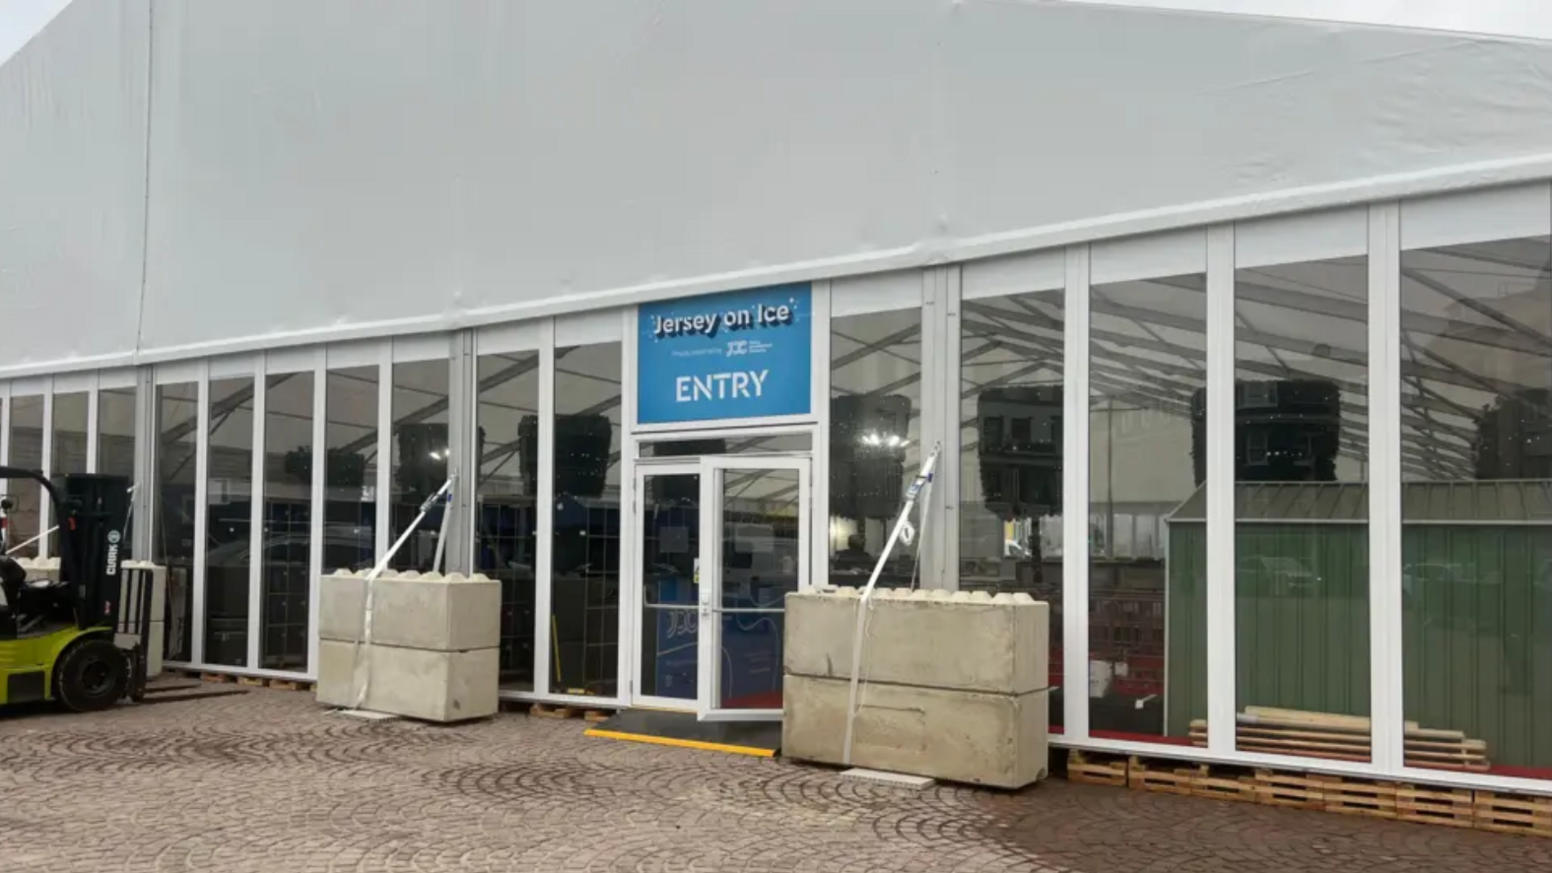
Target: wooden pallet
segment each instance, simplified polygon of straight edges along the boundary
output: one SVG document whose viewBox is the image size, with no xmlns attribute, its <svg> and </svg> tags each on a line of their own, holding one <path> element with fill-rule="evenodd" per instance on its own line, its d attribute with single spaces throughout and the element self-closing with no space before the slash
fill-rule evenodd
<svg viewBox="0 0 1552 873">
<path fill-rule="evenodd" d="M 267 683 L 269 688 L 281 690 L 309 692 L 313 690 L 313 683 L 301 680 L 295 680 L 277 679 L 271 678 Z"/>
<path fill-rule="evenodd" d="M 1255 774 L 1252 769 L 1240 766 L 1212 764 L 1203 766 L 1200 773 L 1192 783 L 1192 794 L 1196 796 L 1228 801 L 1253 803 L 1259 801 Z"/>
<path fill-rule="evenodd" d="M 1133 789 L 1157 793 L 1184 795 L 1193 795 L 1194 782 L 1205 774 L 1207 769 L 1205 765 L 1190 766 L 1177 762 L 1149 760 L 1133 755 L 1127 763 L 1127 785 Z"/>
<path fill-rule="evenodd" d="M 530 716 L 557 720 L 579 718 L 591 723 L 599 723 L 607 720 L 614 714 L 608 711 L 569 705 L 556 705 L 540 703 L 533 703 L 527 712 Z"/>
<path fill-rule="evenodd" d="M 1276 771 L 1264 768 L 1257 768 L 1253 777 L 1257 803 L 1288 808 L 1319 810 L 1324 809 L 1324 798 L 1319 784 L 1312 782 L 1307 776 Z"/>
<path fill-rule="evenodd" d="M 236 677 L 231 675 L 218 673 L 206 673 L 197 674 L 202 681 L 220 683 L 235 683 Z"/>
<path fill-rule="evenodd" d="M 1068 779 L 1075 783 L 1116 787 L 1125 787 L 1128 783 L 1128 759 L 1122 756 L 1071 750 L 1068 759 Z"/>
<path fill-rule="evenodd" d="M 1397 818 L 1404 821 L 1441 825 L 1462 828 L 1472 828 L 1475 822 L 1474 805 L 1474 792 L 1469 789 L 1444 789 L 1402 784 L 1396 787 L 1396 802 Z"/>
<path fill-rule="evenodd" d="M 1328 812 L 1394 820 L 1397 816 L 1397 785 L 1393 783 L 1379 782 L 1321 775 L 1310 775 L 1305 778 L 1317 785 L 1323 801 L 1322 808 Z"/>
<path fill-rule="evenodd" d="M 1487 791 L 1476 791 L 1474 800 L 1476 829 L 1509 834 L 1529 835 L 1552 838 L 1552 798 L 1511 796 Z"/>
</svg>

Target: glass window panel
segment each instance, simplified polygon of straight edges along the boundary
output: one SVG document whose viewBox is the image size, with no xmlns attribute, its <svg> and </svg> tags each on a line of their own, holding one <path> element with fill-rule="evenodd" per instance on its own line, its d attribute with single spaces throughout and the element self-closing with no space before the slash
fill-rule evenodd
<svg viewBox="0 0 1552 873">
<path fill-rule="evenodd" d="M 204 662 L 241 667 L 247 665 L 247 653 L 251 549 L 251 525 L 254 380 L 250 376 L 210 381 L 208 420 L 209 444 L 206 484 L 205 629 Z"/>
<path fill-rule="evenodd" d="M 1236 745 L 1241 751 L 1359 761 L 1371 759 L 1367 720 L 1370 707 L 1368 500 L 1368 262 L 1362 256 L 1240 269 L 1235 278 L 1235 425 Z"/>
<path fill-rule="evenodd" d="M 1192 721 L 1206 717 L 1206 536 L 1203 493 L 1206 469 L 1205 403 L 1205 275 L 1193 274 L 1096 285 L 1091 288 L 1090 364 L 1089 683 L 1090 732 L 1097 737 L 1183 744 L 1192 742 Z"/>
<path fill-rule="evenodd" d="M 1552 779 L 1552 264 L 1552 240 L 1539 236 L 1402 252 L 1400 298 L 1403 658 L 1406 763 L 1411 766 Z"/>
<path fill-rule="evenodd" d="M 1048 288 L 999 298 L 964 301 L 961 308 L 960 423 L 962 441 L 959 538 L 961 590 L 1022 591 L 1050 604 L 1049 656 L 1051 731 L 1062 732 L 1063 694 L 1062 576 L 1063 556 L 1062 525 L 1064 290 Z"/>
<path fill-rule="evenodd" d="M 777 469 L 773 470 L 724 470 L 719 478 L 722 503 L 720 569 L 722 607 L 728 611 L 720 614 L 719 648 L 722 656 L 717 668 L 717 707 L 728 709 L 781 709 L 785 595 L 797 591 L 800 581 L 800 503 L 802 496 L 799 470 Z"/>
<path fill-rule="evenodd" d="M 483 355 L 478 360 L 477 452 L 479 475 L 476 485 L 475 564 L 479 571 L 502 584 L 499 665 L 500 684 L 503 689 L 530 691 L 534 689 L 536 502 L 539 372 L 539 352 Z"/>
<path fill-rule="evenodd" d="M 313 440 L 313 373 L 307 372 L 269 376 L 265 407 L 265 473 L 260 630 L 260 665 L 266 669 L 304 672 L 308 668 Z"/>
<path fill-rule="evenodd" d="M 612 696 L 618 693 L 618 617 L 620 562 L 620 451 L 621 347 L 620 342 L 557 348 L 555 369 L 554 496 L 551 633 L 552 637 L 550 688 L 553 692 Z"/>
<path fill-rule="evenodd" d="M 136 484 L 134 464 L 136 388 L 130 387 L 121 389 L 107 389 L 99 392 L 98 410 L 97 473 L 124 477 L 132 486 Z M 124 544 L 133 544 L 134 515 L 133 511 L 125 528 Z"/>
<path fill-rule="evenodd" d="M 700 506 L 700 476 L 695 473 L 658 473 L 648 469 L 644 475 L 641 558 L 642 597 L 641 682 L 642 694 L 692 701 L 697 697 L 699 620 L 697 567 L 699 554 Z"/>
<path fill-rule="evenodd" d="M 194 383 L 159 385 L 156 390 L 156 477 L 154 500 L 156 523 L 153 529 L 152 560 L 168 568 L 166 600 L 165 658 L 175 661 L 192 662 L 192 630 L 193 606 L 192 587 L 195 537 L 196 457 L 198 434 L 198 386 Z"/>
<path fill-rule="evenodd" d="M 374 365 L 328 371 L 326 391 L 326 428 L 323 567 L 325 571 L 367 569 L 375 563 L 376 500 L 378 451 L 379 368 Z"/>
<path fill-rule="evenodd" d="M 61 479 L 67 475 L 85 473 L 87 469 L 87 440 L 89 395 L 86 391 L 55 394 L 53 401 L 50 450 L 49 477 L 62 485 Z M 60 555 L 59 535 L 57 531 L 49 535 L 49 555 L 56 557 Z M 57 527 L 59 520 L 51 514 L 48 522 L 49 528 Z"/>
<path fill-rule="evenodd" d="M 921 309 L 902 310 L 832 318 L 831 351 L 829 557 L 830 583 L 840 585 L 863 585 L 879 559 L 903 503 L 904 490 L 920 470 L 921 458 L 919 439 L 920 387 L 922 372 Z M 915 547 L 898 541 L 877 584 L 888 587 L 909 587 L 919 575 Z"/>
<path fill-rule="evenodd" d="M 447 414 L 450 366 L 448 359 L 395 363 L 393 370 L 392 484 L 390 543 L 396 541 L 419 514 L 421 505 L 441 487 L 448 477 L 449 443 Z M 389 563 L 393 569 L 431 571 L 442 521 L 443 507 L 437 506 L 427 515 Z"/>
<path fill-rule="evenodd" d="M 12 480 L 7 483 L 7 492 L 14 505 L 7 515 L 6 541 L 13 557 L 35 557 L 39 554 L 38 537 L 42 530 L 41 503 L 43 493 L 40 485 L 30 480 Z M 41 471 L 44 409 L 43 396 L 20 396 L 11 399 L 9 462 L 11 466 Z M 29 540 L 35 541 L 22 547 Z"/>
</svg>

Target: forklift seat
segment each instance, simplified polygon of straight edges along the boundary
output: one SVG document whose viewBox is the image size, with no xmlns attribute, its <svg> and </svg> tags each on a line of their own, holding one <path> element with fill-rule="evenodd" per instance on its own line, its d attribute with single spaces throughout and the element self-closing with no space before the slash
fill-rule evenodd
<svg viewBox="0 0 1552 873">
<path fill-rule="evenodd" d="M 14 612 L 19 603 L 22 589 L 26 582 L 27 572 L 16 560 L 8 556 L 0 555 L 0 593 L 3 593 L 5 607 Z"/>
</svg>

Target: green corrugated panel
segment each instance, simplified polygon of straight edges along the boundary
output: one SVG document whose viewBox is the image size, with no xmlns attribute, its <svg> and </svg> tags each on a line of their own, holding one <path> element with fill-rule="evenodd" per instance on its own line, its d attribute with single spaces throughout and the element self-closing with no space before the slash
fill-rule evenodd
<svg viewBox="0 0 1552 873">
<path fill-rule="evenodd" d="M 1458 730 L 1486 742 L 1493 763 L 1513 767 L 1552 768 L 1552 528 L 1524 525 L 1406 525 L 1402 539 L 1407 595 L 1403 618 L 1405 717 L 1430 728 Z M 1360 715 L 1369 713 L 1368 529 L 1360 525 L 1240 524 L 1235 538 L 1238 562 L 1253 556 L 1297 559 L 1321 578 L 1318 596 L 1298 596 L 1250 577 L 1250 567 L 1237 574 L 1236 619 L 1237 703 Z M 1177 522 L 1170 525 L 1168 684 L 1169 734 L 1184 736 L 1191 719 L 1206 716 L 1205 541 L 1203 525 Z"/>
<path fill-rule="evenodd" d="M 1404 597 L 1403 628 L 1404 710 L 1407 718 L 1430 728 L 1458 730 L 1486 742 L 1494 764 L 1552 769 L 1552 529 L 1536 526 L 1407 526 L 1403 528 Z"/>
<path fill-rule="evenodd" d="M 1370 702 L 1368 578 L 1368 530 L 1364 525 L 1239 524 L 1236 533 L 1236 632 L 1239 644 L 1236 650 L 1237 707 L 1262 706 L 1367 716 Z"/>
<path fill-rule="evenodd" d="M 1191 719 L 1207 718 L 1206 672 L 1207 668 L 1205 528 L 1199 524 L 1171 524 L 1169 528 L 1169 559 L 1167 565 L 1168 588 L 1166 690 L 1167 736 L 1187 737 Z"/>
</svg>

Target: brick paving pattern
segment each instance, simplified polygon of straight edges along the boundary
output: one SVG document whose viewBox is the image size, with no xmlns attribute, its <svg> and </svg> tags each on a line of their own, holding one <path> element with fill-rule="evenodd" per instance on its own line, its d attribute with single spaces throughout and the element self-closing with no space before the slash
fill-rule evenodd
<svg viewBox="0 0 1552 873">
<path fill-rule="evenodd" d="M 442 871 L 707 871 L 832 873 L 958 871 L 1069 871 L 1074 872 L 1340 870 L 1345 873 L 1552 870 L 1552 842 L 1050 782 L 1017 795 L 942 786 L 920 793 L 840 780 L 829 770 L 767 760 L 586 738 L 581 723 L 512 716 L 450 729 L 405 722 L 364 722 L 326 713 L 304 693 L 257 690 L 242 696 L 118 709 L 89 716 L 46 713 L 0 718 L 0 871 L 123 871 L 438 873 Z"/>
</svg>

